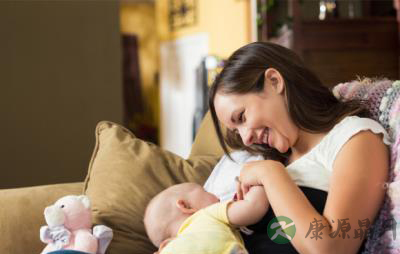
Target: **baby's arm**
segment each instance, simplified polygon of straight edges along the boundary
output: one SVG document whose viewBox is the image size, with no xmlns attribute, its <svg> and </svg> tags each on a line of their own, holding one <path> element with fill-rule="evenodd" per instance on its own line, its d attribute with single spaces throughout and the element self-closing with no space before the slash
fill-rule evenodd
<svg viewBox="0 0 400 254">
<path fill-rule="evenodd" d="M 267 211 L 269 207 L 269 203 L 263 186 L 252 186 L 245 196 L 243 200 L 235 201 L 229 204 L 227 211 L 229 222 L 234 225 L 241 226 L 245 226 L 254 224 L 258 222 L 264 216 Z"/>
</svg>

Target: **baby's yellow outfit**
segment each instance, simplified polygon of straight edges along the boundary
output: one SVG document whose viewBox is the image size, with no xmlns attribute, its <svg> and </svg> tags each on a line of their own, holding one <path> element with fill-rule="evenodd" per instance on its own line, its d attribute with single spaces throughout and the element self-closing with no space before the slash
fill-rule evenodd
<svg viewBox="0 0 400 254">
<path fill-rule="evenodd" d="M 233 201 L 226 201 L 228 202 L 217 203 L 198 211 L 184 221 L 178 232 L 177 237 L 168 243 L 165 248 L 161 251 L 161 254 L 232 254 L 243 254 L 247 253 L 244 247 L 244 244 L 239 232 L 235 227 L 229 224 L 227 213 L 228 204 Z"/>
</svg>

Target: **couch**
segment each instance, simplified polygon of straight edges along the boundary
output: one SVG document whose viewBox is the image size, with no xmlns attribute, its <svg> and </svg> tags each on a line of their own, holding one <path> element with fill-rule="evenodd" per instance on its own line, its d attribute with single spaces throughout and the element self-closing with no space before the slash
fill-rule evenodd
<svg viewBox="0 0 400 254">
<path fill-rule="evenodd" d="M 44 246 L 39 239 L 39 227 L 44 224 L 43 209 L 63 195 L 84 193 L 91 198 L 94 224 L 108 224 L 114 231 L 114 238 L 108 249 L 108 254 L 127 253 L 152 253 L 155 249 L 146 237 L 142 220 L 145 206 L 149 200 L 161 190 L 173 184 L 187 181 L 203 183 L 223 153 L 218 143 L 209 113 L 207 113 L 198 131 L 188 159 L 183 159 L 152 144 L 138 139 L 122 126 L 109 122 L 100 122 L 96 128 L 96 145 L 88 169 L 88 173 L 84 182 L 0 190 L 0 228 L 2 235 L 0 242 L 0 253 L 14 254 L 25 253 L 39 253 Z M 400 248 L 400 239 L 393 238 L 396 228 L 391 228 L 386 222 L 392 218 L 400 221 L 400 159 L 398 159 L 400 146 L 400 81 L 364 79 L 341 84 L 334 88 L 333 93 L 341 100 L 356 98 L 365 100 L 373 118 L 378 121 L 385 127 L 392 139 L 390 173 L 390 178 L 386 186 L 388 190 L 384 204 L 375 222 L 366 244 L 367 253 L 396 253 Z"/>
<path fill-rule="evenodd" d="M 130 229 L 122 228 L 120 220 L 126 219 L 103 217 L 97 213 L 102 210 L 97 203 L 105 200 L 104 195 L 95 196 L 96 191 L 92 191 L 90 183 L 100 184 L 99 188 L 108 189 L 93 173 L 94 167 L 101 168 L 100 164 L 109 169 L 110 165 L 105 165 L 95 159 L 110 160 L 108 148 L 118 150 L 114 144 L 110 144 L 110 136 L 104 137 L 102 141 L 101 132 L 115 130 L 112 140 L 118 142 L 122 140 L 123 145 L 134 147 L 133 152 L 141 154 L 141 158 L 137 157 L 127 163 L 137 164 L 126 170 L 135 171 L 144 171 L 139 174 L 145 174 L 155 168 L 160 167 L 160 175 L 165 171 L 171 171 L 169 175 L 165 175 L 160 179 L 156 179 L 155 187 L 150 190 L 137 190 L 136 196 L 143 192 L 150 193 L 140 202 L 140 206 L 144 207 L 145 203 L 161 189 L 178 182 L 193 181 L 203 183 L 220 157 L 223 153 L 218 143 L 209 113 L 205 117 L 198 131 L 188 159 L 184 160 L 178 156 L 164 151 L 156 146 L 135 138 L 129 131 L 118 125 L 108 122 L 100 122 L 96 129 L 96 145 L 89 167 L 89 174 L 84 182 L 68 183 L 0 190 L 0 231 L 2 235 L 0 242 L 0 253 L 5 254 L 39 253 L 46 246 L 39 240 L 39 228 L 45 224 L 43 213 L 45 207 L 53 203 L 59 198 L 65 195 L 77 195 L 85 193 L 91 198 L 94 222 L 109 225 L 114 229 L 115 236 L 109 248 L 107 253 L 151 253 L 155 249 L 145 237 L 140 218 Z M 144 210 L 131 207 L 128 212 L 121 207 L 122 217 L 126 213 L 131 213 L 133 218 L 137 209 L 141 215 Z M 173 164 L 172 168 L 163 169 L 160 163 Z M 156 165 L 143 165 L 143 160 L 150 161 Z M 119 209 L 112 207 L 111 212 L 119 213 Z M 102 142 L 106 144 L 103 152 L 100 147 Z M 116 204 L 106 204 L 104 210 Z M 160 157 L 161 161 L 154 161 L 153 157 Z M 117 183 L 109 188 L 117 187 L 121 180 Z M 112 196 L 106 200 L 116 200 Z M 113 228 L 113 218 L 117 226 Z M 110 182 L 108 175 L 105 180 Z M 139 228 L 139 233 L 133 231 Z M 122 161 L 118 157 L 115 161 Z M 114 156 L 127 156 L 119 154 Z M 136 190 L 130 190 L 133 194 Z M 132 203 L 136 203 L 136 198 Z M 136 181 L 134 177 L 132 182 Z"/>
</svg>

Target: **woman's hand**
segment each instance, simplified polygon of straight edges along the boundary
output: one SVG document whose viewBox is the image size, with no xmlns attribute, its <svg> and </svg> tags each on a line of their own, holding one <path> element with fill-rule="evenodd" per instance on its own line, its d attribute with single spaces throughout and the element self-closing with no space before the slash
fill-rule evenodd
<svg viewBox="0 0 400 254">
<path fill-rule="evenodd" d="M 262 181 L 267 175 L 268 171 L 275 170 L 285 170 L 284 166 L 281 162 L 272 160 L 263 160 L 259 161 L 254 161 L 244 164 L 242 169 L 240 175 L 237 180 L 237 199 L 241 201 L 246 193 L 247 193 L 251 186 L 262 185 Z"/>
</svg>

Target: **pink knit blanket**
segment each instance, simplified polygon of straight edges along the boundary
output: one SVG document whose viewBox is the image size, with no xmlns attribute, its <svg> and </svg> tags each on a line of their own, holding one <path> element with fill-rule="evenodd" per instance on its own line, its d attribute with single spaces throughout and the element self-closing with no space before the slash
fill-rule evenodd
<svg viewBox="0 0 400 254">
<path fill-rule="evenodd" d="M 396 235 L 397 224 L 400 220 L 400 155 L 399 151 L 400 147 L 400 81 L 393 81 L 386 79 L 372 79 L 367 78 L 339 84 L 333 88 L 334 95 L 341 100 L 358 99 L 364 100 L 372 115 L 371 118 L 381 123 L 388 133 L 391 139 L 392 143 L 390 147 L 390 175 L 386 187 L 387 191 L 385 197 L 384 203 L 374 223 L 370 228 L 367 238 L 365 253 L 400 253 L 400 236 Z"/>
</svg>

